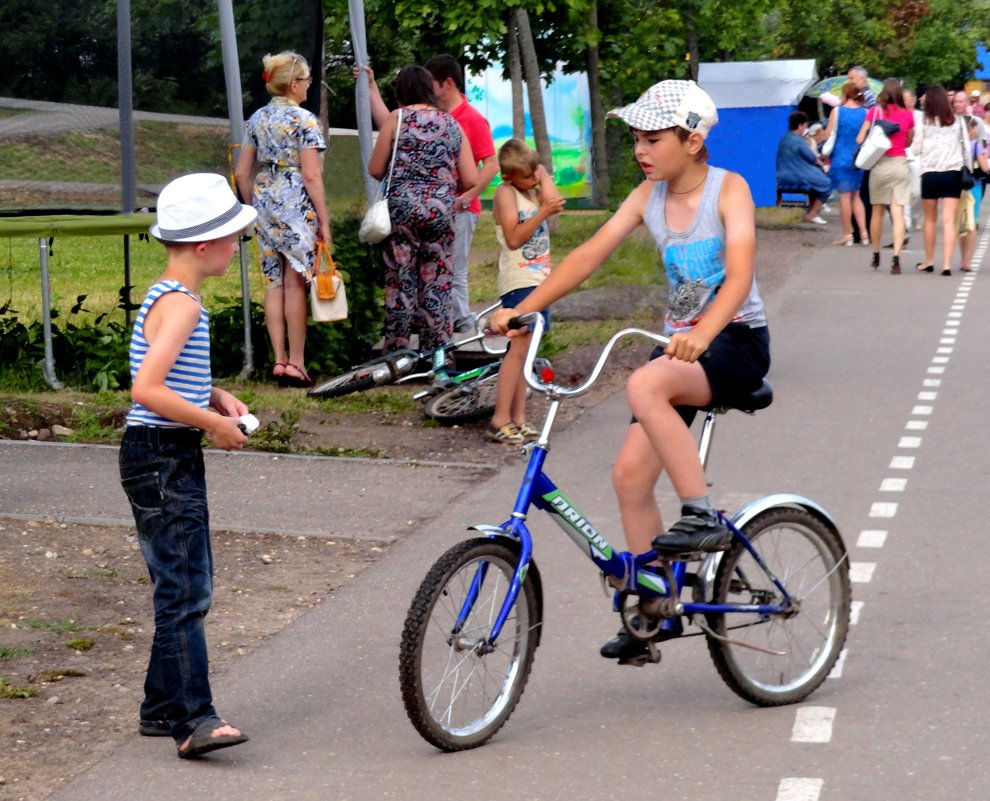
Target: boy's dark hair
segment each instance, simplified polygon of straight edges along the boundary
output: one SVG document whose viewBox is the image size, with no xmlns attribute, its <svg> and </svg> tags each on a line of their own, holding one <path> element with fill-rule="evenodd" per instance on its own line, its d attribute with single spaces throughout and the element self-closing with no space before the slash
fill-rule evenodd
<svg viewBox="0 0 990 801">
<path fill-rule="evenodd" d="M 451 56 L 447 54 L 442 54 L 433 57 L 426 62 L 425 67 L 431 74 L 438 83 L 442 83 L 448 78 L 453 80 L 459 91 L 464 92 L 463 71 L 456 60 Z"/>
<path fill-rule="evenodd" d="M 505 175 L 520 175 L 529 170 L 535 170 L 540 163 L 539 154 L 520 139 L 510 138 L 501 147 L 498 152 L 498 161 L 501 172 Z"/>
<path fill-rule="evenodd" d="M 418 65 L 411 65 L 402 68 L 398 73 L 395 84 L 395 94 L 397 102 L 403 106 L 418 104 L 426 104 L 434 106 L 438 103 L 433 88 L 433 79 L 430 74 L 425 68 Z"/>
<path fill-rule="evenodd" d="M 690 137 L 692 132 L 679 126 L 675 126 L 674 128 L 668 129 L 674 132 L 682 143 L 687 141 Z M 695 161 L 698 162 L 708 161 L 709 157 L 709 153 L 707 149 L 707 145 L 703 143 L 701 148 L 695 156 Z"/>
<path fill-rule="evenodd" d="M 788 118 L 788 131 L 796 131 L 800 125 L 807 123 L 809 118 L 805 112 L 799 111 L 795 111 L 790 114 Z"/>
</svg>

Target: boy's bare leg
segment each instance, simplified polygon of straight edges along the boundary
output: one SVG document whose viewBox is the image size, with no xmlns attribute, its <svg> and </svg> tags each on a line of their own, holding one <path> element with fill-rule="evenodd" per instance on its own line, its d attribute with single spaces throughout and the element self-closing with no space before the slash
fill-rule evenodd
<svg viewBox="0 0 990 801">
<path fill-rule="evenodd" d="M 629 427 L 621 449 L 612 469 L 612 481 L 618 502 L 620 515 L 628 550 L 636 554 L 650 551 L 652 539 L 663 531 L 662 517 L 655 496 L 655 487 L 663 468 L 660 458 L 647 436 L 641 424 L 633 423 Z"/>
</svg>

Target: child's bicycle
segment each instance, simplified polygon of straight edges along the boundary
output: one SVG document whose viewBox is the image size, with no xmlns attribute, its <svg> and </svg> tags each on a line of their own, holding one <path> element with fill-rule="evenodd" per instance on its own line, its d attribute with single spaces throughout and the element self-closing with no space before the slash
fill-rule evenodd
<svg viewBox="0 0 990 801">
<path fill-rule="evenodd" d="M 483 310 L 477 317 L 475 334 L 428 351 L 401 349 L 351 368 L 343 373 L 318 383 L 307 392 L 310 397 L 334 398 L 388 384 L 424 380 L 430 385 L 412 396 L 417 399 L 426 401 L 425 414 L 445 425 L 461 424 L 491 416 L 495 405 L 495 391 L 501 359 L 496 358 L 483 365 L 464 371 L 455 371 L 448 366 L 448 355 L 470 343 L 480 342 L 483 351 L 494 358 L 505 354 L 505 347 L 494 349 L 489 344 L 490 337 L 482 330 L 481 321 L 501 305 L 497 303 Z"/>
<path fill-rule="evenodd" d="M 794 494 L 774 494 L 752 502 L 730 517 L 719 512 L 734 535 L 728 551 L 704 554 L 679 554 L 677 560 L 658 561 L 656 552 L 637 554 L 617 551 L 543 471 L 553 425 L 561 400 L 586 393 L 597 379 L 616 341 L 628 335 L 641 335 L 666 345 L 666 337 L 637 329 L 625 329 L 612 336 L 586 383 L 571 390 L 531 378 L 533 359 L 543 332 L 542 316 L 535 314 L 516 319 L 536 324 L 524 373 L 533 388 L 548 395 L 549 407 L 539 440 L 531 445 L 529 460 L 510 518 L 500 525 L 472 525 L 471 529 L 484 535 L 456 544 L 435 562 L 417 591 L 405 619 L 399 667 L 402 696 L 409 719 L 427 742 L 451 752 L 479 746 L 495 734 L 510 716 L 523 692 L 542 633 L 543 597 L 540 573 L 532 557 L 533 542 L 526 521 L 531 505 L 546 511 L 602 572 L 602 578 L 615 592 L 614 604 L 629 634 L 647 643 L 647 655 L 635 664 L 661 661 L 657 643 L 676 637 L 704 635 L 718 674 L 736 694 L 761 707 L 801 702 L 826 679 L 839 657 L 848 631 L 851 599 L 847 551 L 830 515 L 814 501 Z M 700 438 L 700 458 L 706 466 L 719 407 L 707 409 Z M 771 404 L 773 393 L 767 383 L 737 408 L 750 414 Z M 698 630 L 684 634 L 685 623 Z M 687 563 L 700 561 L 691 573 Z"/>
</svg>

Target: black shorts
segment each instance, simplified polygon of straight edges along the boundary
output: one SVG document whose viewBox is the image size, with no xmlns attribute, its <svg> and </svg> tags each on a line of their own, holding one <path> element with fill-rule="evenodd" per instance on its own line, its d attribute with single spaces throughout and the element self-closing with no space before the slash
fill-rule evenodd
<svg viewBox="0 0 990 801">
<path fill-rule="evenodd" d="M 730 406 L 744 402 L 747 397 L 759 388 L 770 367 L 770 339 L 767 325 L 752 329 L 744 323 L 730 323 L 713 340 L 705 356 L 699 361 L 711 387 L 713 407 Z M 677 406 L 677 410 L 689 427 L 699 408 L 688 406 Z M 659 346 L 651 353 L 650 361 L 663 355 L 663 348 Z"/>
<path fill-rule="evenodd" d="M 961 182 L 961 170 L 950 170 L 937 172 L 926 172 L 921 175 L 921 199 L 927 199 L 960 198 L 962 189 Z"/>
</svg>

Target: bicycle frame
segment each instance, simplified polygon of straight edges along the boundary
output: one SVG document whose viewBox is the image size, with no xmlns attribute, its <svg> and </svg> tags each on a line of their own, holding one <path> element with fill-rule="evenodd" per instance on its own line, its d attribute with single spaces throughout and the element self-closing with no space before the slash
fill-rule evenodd
<svg viewBox="0 0 990 801">
<path fill-rule="evenodd" d="M 782 602 L 778 604 L 717 604 L 702 602 L 681 602 L 679 595 L 687 575 L 687 561 L 672 561 L 666 574 L 672 581 L 645 567 L 658 559 L 655 551 L 638 554 L 615 550 L 608 541 L 543 471 L 548 452 L 549 437 L 562 397 L 584 394 L 595 381 L 614 344 L 625 335 L 639 334 L 665 345 L 667 340 L 659 335 L 638 329 L 625 329 L 614 335 L 604 350 L 589 379 L 577 389 L 566 389 L 550 384 L 540 384 L 532 375 L 532 364 L 543 329 L 542 315 L 526 315 L 527 323 L 532 317 L 536 326 L 523 374 L 533 388 L 548 395 L 550 404 L 540 438 L 530 446 L 532 450 L 510 519 L 499 526 L 471 526 L 492 537 L 505 536 L 518 541 L 520 549 L 520 558 L 488 640 L 488 645 L 494 645 L 518 597 L 532 557 L 533 543 L 526 521 L 531 505 L 545 511 L 611 582 L 614 588 L 634 592 L 645 598 L 668 598 L 675 603 L 674 615 L 745 613 L 767 616 L 787 613 L 793 609 L 793 599 L 740 529 L 720 511 L 720 516 L 781 593 Z M 486 575 L 483 564 L 475 575 L 454 629 L 456 634 L 467 617 Z M 703 467 L 707 464 L 717 413 L 713 410 L 707 413 L 700 439 L 699 454 Z M 719 552 L 708 557 L 714 562 L 722 556 Z"/>
</svg>

